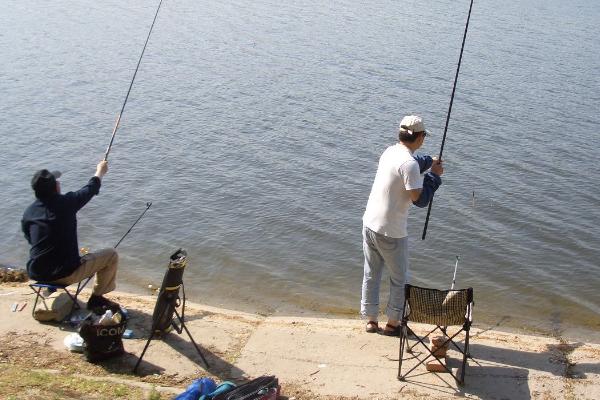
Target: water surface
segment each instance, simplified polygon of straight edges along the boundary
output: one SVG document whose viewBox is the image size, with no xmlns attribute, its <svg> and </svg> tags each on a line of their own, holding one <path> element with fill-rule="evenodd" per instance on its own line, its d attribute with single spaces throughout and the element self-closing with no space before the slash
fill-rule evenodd
<svg viewBox="0 0 600 400">
<path fill-rule="evenodd" d="M 171 252 L 182 246 L 191 254 L 185 277 L 186 292 L 192 300 L 234 308 L 287 313 L 298 307 L 311 311 L 357 315 L 362 275 L 361 219 L 381 152 L 395 141 L 397 123 L 405 113 L 423 114 L 431 132 L 422 152 L 434 154 L 439 149 L 468 7 L 467 1 L 294 2 L 290 4 L 266 0 L 221 2 L 181 0 L 164 2 L 109 158 L 110 168 L 100 195 L 79 213 L 80 242 L 91 249 L 114 245 L 151 200 L 154 206 L 120 246 L 120 288 L 143 291 L 149 283 L 159 284 Z M 531 0 L 516 3 L 507 1 L 475 2 L 445 149 L 446 175 L 435 199 L 427 239 L 419 240 L 426 212 L 413 208 L 409 223 L 413 283 L 441 288 L 450 286 L 456 254 L 461 256 L 456 285 L 475 287 L 475 321 L 484 327 L 522 328 L 597 341 L 600 324 L 599 232 L 598 142 L 600 98 L 599 5 L 587 0 L 568 2 Z M 2 139 L 0 182 L 2 186 L 0 262 L 23 266 L 28 250 L 18 225 L 23 209 L 32 201 L 29 178 L 40 167 L 63 170 L 62 189 L 77 190 L 93 173 L 96 162 L 102 158 L 157 5 L 146 1 L 84 3 L 6 0 L 0 18 L 0 128 Z"/>
</svg>

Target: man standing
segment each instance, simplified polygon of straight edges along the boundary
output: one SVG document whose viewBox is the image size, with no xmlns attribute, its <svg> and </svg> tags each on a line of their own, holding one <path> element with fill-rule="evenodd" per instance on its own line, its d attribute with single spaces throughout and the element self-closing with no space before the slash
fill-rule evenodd
<svg viewBox="0 0 600 400">
<path fill-rule="evenodd" d="M 79 282 L 96 274 L 96 278 L 92 294 L 87 303 L 87 309 L 93 309 L 99 307 L 117 305 L 102 296 L 115 289 L 118 260 L 116 249 L 103 249 L 80 257 L 77 236 L 77 224 L 76 213 L 95 195 L 99 193 L 102 178 L 108 170 L 108 161 L 102 161 L 97 165 L 95 174 L 84 187 L 77 191 L 60 194 L 60 184 L 57 180 L 61 175 L 59 171 L 51 172 L 44 169 L 36 172 L 32 178 L 31 185 L 37 199 L 25 210 L 22 221 L 22 230 L 31 247 L 27 270 L 30 278 L 41 282 L 68 285 Z"/>
<path fill-rule="evenodd" d="M 381 333 L 388 336 L 399 336 L 400 330 L 399 323 L 402 316 L 404 297 L 404 287 L 409 275 L 407 219 L 411 203 L 419 207 L 426 207 L 441 183 L 443 171 L 441 160 L 434 160 L 429 156 L 413 156 L 414 152 L 421 147 L 427 134 L 421 117 L 412 115 L 403 118 L 399 127 L 399 142 L 387 148 L 380 158 L 378 168 L 363 218 L 363 251 L 365 256 L 361 306 L 361 315 L 367 320 L 366 331 L 370 333 Z M 386 310 L 388 321 L 385 328 L 381 330 L 378 325 L 380 283 L 384 264 L 388 268 L 390 275 L 390 295 Z"/>
</svg>

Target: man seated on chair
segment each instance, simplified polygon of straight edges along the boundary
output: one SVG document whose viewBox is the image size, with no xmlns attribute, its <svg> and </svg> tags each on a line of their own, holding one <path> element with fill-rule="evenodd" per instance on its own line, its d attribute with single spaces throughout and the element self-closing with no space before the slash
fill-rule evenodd
<svg viewBox="0 0 600 400">
<path fill-rule="evenodd" d="M 36 172 L 32 178 L 31 185 L 37 199 L 25 210 L 22 221 L 22 230 L 31 247 L 27 269 L 30 279 L 53 284 L 68 285 L 79 282 L 96 274 L 96 278 L 92 294 L 87 303 L 88 309 L 106 306 L 113 306 L 117 304 L 105 298 L 105 294 L 115 289 L 118 258 L 116 250 L 112 248 L 100 250 L 80 257 L 77 236 L 77 224 L 76 213 L 91 200 L 93 196 L 99 193 L 102 178 L 108 171 L 108 161 L 102 161 L 97 164 L 95 175 L 78 191 L 61 194 L 59 178 L 62 174 L 57 171 L 53 172 L 43 169 Z"/>
</svg>

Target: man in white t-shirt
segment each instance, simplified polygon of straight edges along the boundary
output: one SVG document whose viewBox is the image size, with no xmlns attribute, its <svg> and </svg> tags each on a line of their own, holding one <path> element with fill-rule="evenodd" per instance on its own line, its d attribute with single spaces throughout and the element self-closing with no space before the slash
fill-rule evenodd
<svg viewBox="0 0 600 400">
<path fill-rule="evenodd" d="M 399 324 L 403 312 L 404 286 L 407 282 L 409 273 L 407 223 L 408 211 L 411 204 L 421 207 L 426 207 L 440 184 L 443 171 L 441 160 L 435 160 L 428 156 L 414 156 L 414 152 L 421 147 L 427 134 L 421 117 L 411 115 L 403 118 L 399 128 L 399 142 L 387 148 L 380 157 L 378 168 L 363 218 L 363 251 L 365 256 L 361 306 L 361 315 L 367 320 L 366 331 L 370 333 L 381 333 L 388 336 L 399 336 L 400 331 Z M 384 265 L 388 268 L 390 275 L 390 295 L 386 310 L 388 321 L 384 329 L 380 329 L 378 325 L 380 283 Z"/>
</svg>

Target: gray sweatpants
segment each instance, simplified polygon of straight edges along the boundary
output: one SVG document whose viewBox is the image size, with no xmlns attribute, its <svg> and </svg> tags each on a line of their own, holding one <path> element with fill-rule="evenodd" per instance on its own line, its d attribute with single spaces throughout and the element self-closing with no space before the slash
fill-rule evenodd
<svg viewBox="0 0 600 400">
<path fill-rule="evenodd" d="M 386 310 L 387 319 L 400 320 L 402 316 L 404 299 L 404 285 L 409 281 L 408 241 L 408 237 L 400 238 L 392 238 L 375 232 L 366 227 L 363 227 L 364 274 L 362 288 L 361 315 L 365 317 L 379 315 L 379 296 L 381 279 L 384 265 L 387 266 L 390 276 L 390 294 Z"/>
</svg>

